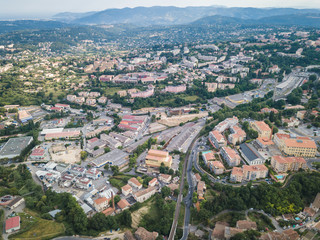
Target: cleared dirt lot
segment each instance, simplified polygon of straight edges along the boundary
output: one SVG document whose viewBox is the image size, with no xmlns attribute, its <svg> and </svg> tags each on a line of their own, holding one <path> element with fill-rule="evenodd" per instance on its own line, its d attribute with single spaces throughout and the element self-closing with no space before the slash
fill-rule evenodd
<svg viewBox="0 0 320 240">
<path fill-rule="evenodd" d="M 79 149 L 70 149 L 72 150 L 67 150 L 55 153 L 50 152 L 53 161 L 58 162 L 62 162 L 72 164 L 76 163 L 81 161 L 80 154 L 81 150 Z"/>
<path fill-rule="evenodd" d="M 131 224 L 132 228 L 133 228 L 137 229 L 140 222 L 140 221 L 145 214 L 149 212 L 151 202 L 149 202 L 148 205 L 144 206 L 138 210 L 132 213 L 132 226 Z"/>
</svg>

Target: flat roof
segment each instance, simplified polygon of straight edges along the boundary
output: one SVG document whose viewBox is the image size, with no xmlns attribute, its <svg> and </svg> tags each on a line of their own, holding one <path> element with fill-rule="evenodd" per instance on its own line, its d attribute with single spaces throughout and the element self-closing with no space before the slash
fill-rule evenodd
<svg viewBox="0 0 320 240">
<path fill-rule="evenodd" d="M 0 151 L 0 159 L 7 158 L 13 158 L 20 155 L 23 149 L 24 149 L 32 142 L 33 138 L 34 137 L 28 136 L 25 137 L 13 138 L 12 138 L 8 140 L 4 146 Z"/>
<path fill-rule="evenodd" d="M 246 157 L 249 161 L 253 161 L 257 159 L 261 159 L 261 158 L 260 154 L 256 151 L 254 149 L 252 145 L 250 146 L 249 144 L 245 143 L 244 143 L 240 145 L 240 148 L 242 152 Z"/>
<path fill-rule="evenodd" d="M 115 149 L 110 152 L 103 155 L 93 160 L 92 162 L 95 166 L 100 167 L 108 163 L 112 164 L 110 165 L 120 166 L 126 162 L 129 155 L 129 154 L 119 149 Z"/>
</svg>

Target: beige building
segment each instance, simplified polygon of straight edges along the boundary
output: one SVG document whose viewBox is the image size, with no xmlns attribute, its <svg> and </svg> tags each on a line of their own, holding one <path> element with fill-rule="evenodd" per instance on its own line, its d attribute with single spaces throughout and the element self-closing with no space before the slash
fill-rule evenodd
<svg viewBox="0 0 320 240">
<path fill-rule="evenodd" d="M 163 162 L 164 166 L 171 167 L 172 163 L 172 158 L 169 154 L 169 152 L 158 150 L 150 149 L 146 157 L 146 165 L 149 167 L 160 167 Z"/>
<path fill-rule="evenodd" d="M 272 131 L 268 124 L 262 121 L 255 121 L 250 123 L 251 127 L 258 132 L 259 137 L 262 138 L 270 139 L 270 138 L 272 135 Z"/>
<path fill-rule="evenodd" d="M 290 156 L 294 156 L 299 157 L 299 156 L 311 158 L 315 157 L 315 156 L 317 152 L 317 147 L 315 141 L 311 139 L 308 137 L 297 137 L 291 136 L 288 134 L 283 134 L 277 133 L 274 138 L 274 141 L 277 145 L 281 151 Z"/>
<path fill-rule="evenodd" d="M 103 197 L 99 198 L 95 200 L 94 199 L 94 204 L 93 204 L 96 210 L 96 211 L 100 212 L 107 208 L 109 206 L 109 202 L 107 198 L 106 197 Z"/>
<path fill-rule="evenodd" d="M 304 158 L 300 157 L 284 157 L 280 155 L 276 155 L 278 156 L 272 156 L 271 161 L 272 168 L 277 172 L 297 171 L 300 169 L 305 169 L 307 168 L 307 164 Z"/>
<path fill-rule="evenodd" d="M 149 187 L 146 189 L 144 189 L 137 192 L 133 194 L 134 197 L 136 201 L 137 201 L 141 203 L 145 201 L 155 194 L 156 192 L 156 188 L 154 187 Z"/>
<path fill-rule="evenodd" d="M 122 192 L 122 194 L 126 196 L 132 193 L 132 187 L 128 184 L 127 184 L 121 188 Z"/>
<path fill-rule="evenodd" d="M 132 177 L 133 178 L 129 179 L 128 184 L 133 187 L 139 189 L 143 188 L 142 187 L 142 185 L 136 178 Z"/>
<path fill-rule="evenodd" d="M 230 177 L 230 181 L 233 182 L 242 182 L 243 180 L 248 181 L 254 180 L 262 178 L 266 178 L 268 174 L 268 169 L 265 165 L 261 164 L 262 165 L 244 165 L 241 170 L 241 168 L 235 167 L 233 168 Z"/>
</svg>

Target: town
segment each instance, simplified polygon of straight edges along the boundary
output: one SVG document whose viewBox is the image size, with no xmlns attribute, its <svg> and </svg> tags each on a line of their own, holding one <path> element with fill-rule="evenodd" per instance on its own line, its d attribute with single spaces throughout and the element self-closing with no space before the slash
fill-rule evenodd
<svg viewBox="0 0 320 240">
<path fill-rule="evenodd" d="M 0 189 L 1 223 L 4 227 L 3 239 L 44 239 L 65 236 L 90 236 L 99 239 L 277 239 L 318 239 L 320 235 L 320 135 L 319 92 L 320 80 L 320 31 L 315 29 L 283 28 L 279 27 L 247 37 L 239 30 L 239 36 L 227 41 L 169 44 L 153 49 L 148 46 L 124 50 L 125 46 L 87 39 L 79 41 L 63 54 L 54 51 L 50 42 L 42 42 L 33 50 L 25 49 L 18 44 L 4 44 L 0 46 L 0 118 L 0 162 Z"/>
</svg>

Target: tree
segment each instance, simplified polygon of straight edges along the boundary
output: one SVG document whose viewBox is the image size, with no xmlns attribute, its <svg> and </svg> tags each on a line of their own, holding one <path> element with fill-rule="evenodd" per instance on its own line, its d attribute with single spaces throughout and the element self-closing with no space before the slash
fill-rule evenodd
<svg viewBox="0 0 320 240">
<path fill-rule="evenodd" d="M 94 150 L 98 150 L 99 148 L 100 147 L 96 146 L 95 145 Z"/>
<path fill-rule="evenodd" d="M 104 169 L 108 171 L 110 169 L 110 165 L 108 164 L 107 163 L 104 167 Z"/>
<path fill-rule="evenodd" d="M 114 196 L 114 201 L 116 205 L 121 199 L 119 195 L 115 195 L 117 196 Z"/>
<path fill-rule="evenodd" d="M 118 175 L 119 173 L 119 167 L 117 166 L 111 166 L 111 170 L 113 171 L 113 175 Z"/>
<path fill-rule="evenodd" d="M 166 186 L 164 186 L 161 190 L 162 197 L 164 198 L 169 196 L 171 192 L 170 188 Z"/>
<path fill-rule="evenodd" d="M 122 212 L 119 217 L 119 221 L 122 226 L 128 227 L 130 228 L 132 223 L 132 219 L 131 212 L 128 210 L 126 210 Z"/>
<path fill-rule="evenodd" d="M 86 151 L 81 151 L 80 155 L 81 159 L 82 161 L 83 159 L 83 161 L 87 158 L 88 154 Z"/>
<path fill-rule="evenodd" d="M 104 150 L 105 153 L 107 153 L 111 151 L 112 150 L 108 147 L 105 147 Z"/>
</svg>

